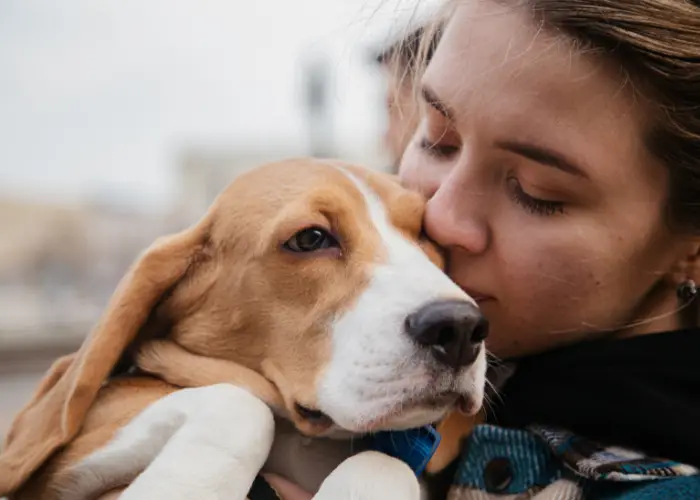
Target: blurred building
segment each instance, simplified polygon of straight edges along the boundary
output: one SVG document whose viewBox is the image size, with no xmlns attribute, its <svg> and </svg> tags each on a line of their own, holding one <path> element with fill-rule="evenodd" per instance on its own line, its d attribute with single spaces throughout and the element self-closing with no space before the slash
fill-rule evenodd
<svg viewBox="0 0 700 500">
<path fill-rule="evenodd" d="M 35 347 L 41 344 L 75 343 L 81 340 L 96 320 L 119 280 L 138 253 L 159 235 L 182 226 L 171 214 L 147 214 L 91 204 L 78 204 L 70 206 L 34 203 L 24 201 L 2 200 L 0 204 L 0 227 L 3 233 L 0 241 L 0 343 L 3 349 Z"/>
</svg>

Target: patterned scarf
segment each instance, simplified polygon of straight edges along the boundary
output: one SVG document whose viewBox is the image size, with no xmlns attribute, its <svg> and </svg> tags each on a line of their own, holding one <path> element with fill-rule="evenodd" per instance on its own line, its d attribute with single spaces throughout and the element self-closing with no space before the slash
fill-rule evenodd
<svg viewBox="0 0 700 500">
<path fill-rule="evenodd" d="M 637 450 L 649 455 L 700 466 L 700 328 L 614 340 L 600 340 L 584 343 L 519 360 L 514 374 L 506 383 L 488 420 L 496 425 L 519 428 L 535 425 L 563 428 L 580 436 L 612 446 L 620 446 Z"/>
</svg>

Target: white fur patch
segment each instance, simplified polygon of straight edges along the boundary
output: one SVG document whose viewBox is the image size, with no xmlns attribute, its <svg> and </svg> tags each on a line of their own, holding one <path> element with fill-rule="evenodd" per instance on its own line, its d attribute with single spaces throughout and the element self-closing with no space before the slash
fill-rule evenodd
<svg viewBox="0 0 700 500">
<path fill-rule="evenodd" d="M 336 320 L 332 328 L 332 355 L 319 383 L 318 392 L 319 408 L 326 413 L 339 425 L 349 430 L 362 431 L 378 419 L 400 411 L 400 415 L 390 418 L 380 427 L 407 428 L 426 424 L 440 418 L 446 409 L 402 408 L 413 401 L 448 391 L 454 391 L 470 395 L 477 404 L 482 401 L 486 367 L 484 348 L 472 365 L 461 370 L 457 375 L 436 363 L 428 353 L 409 338 L 403 329 L 406 317 L 428 303 L 440 299 L 457 299 L 474 302 L 432 262 L 416 244 L 406 239 L 390 222 L 381 199 L 365 183 L 349 172 L 344 171 L 353 181 L 365 198 L 373 223 L 383 242 L 387 259 L 372 266 L 370 282 L 351 309 Z"/>
</svg>

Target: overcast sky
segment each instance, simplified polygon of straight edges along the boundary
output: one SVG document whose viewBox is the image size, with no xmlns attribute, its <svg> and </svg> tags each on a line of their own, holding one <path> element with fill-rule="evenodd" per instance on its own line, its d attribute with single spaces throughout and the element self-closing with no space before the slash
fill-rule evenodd
<svg viewBox="0 0 700 500">
<path fill-rule="evenodd" d="M 304 140 L 304 123 L 298 96 L 300 78 L 299 60 L 317 52 L 331 55 L 335 66 L 334 98 L 337 109 L 337 135 L 341 141 L 360 144 L 377 133 L 376 103 L 378 78 L 361 65 L 362 50 L 408 21 L 414 11 L 416 0 L 149 0 L 1 0 L 0 9 L 0 196 L 73 199 L 93 192 L 127 192 L 156 204 L 168 201 L 174 182 L 172 173 L 182 148 L 203 146 L 226 147 L 241 143 L 292 142 Z"/>
</svg>

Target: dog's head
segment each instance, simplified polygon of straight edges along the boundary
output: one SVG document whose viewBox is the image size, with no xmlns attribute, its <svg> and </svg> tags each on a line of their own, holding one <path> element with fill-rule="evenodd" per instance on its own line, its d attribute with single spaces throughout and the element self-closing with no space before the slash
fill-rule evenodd
<svg viewBox="0 0 700 500">
<path fill-rule="evenodd" d="M 435 421 L 459 400 L 467 411 L 477 412 L 482 402 L 486 360 L 483 345 L 487 327 L 474 302 L 442 273 L 440 253 L 421 234 L 424 199 L 402 188 L 393 178 L 332 162 L 300 160 L 264 166 L 242 176 L 226 189 L 199 223 L 183 233 L 158 241 L 138 260 L 120 284 L 101 321 L 74 357 L 57 364 L 28 406 L 17 417 L 0 460 L 0 490 L 16 488 L 49 454 L 75 436 L 102 383 L 134 342 L 146 335 L 166 335 L 192 353 L 234 361 L 265 375 L 280 391 L 288 414 L 301 431 L 319 435 L 339 428 L 351 432 L 413 427 Z"/>
</svg>

